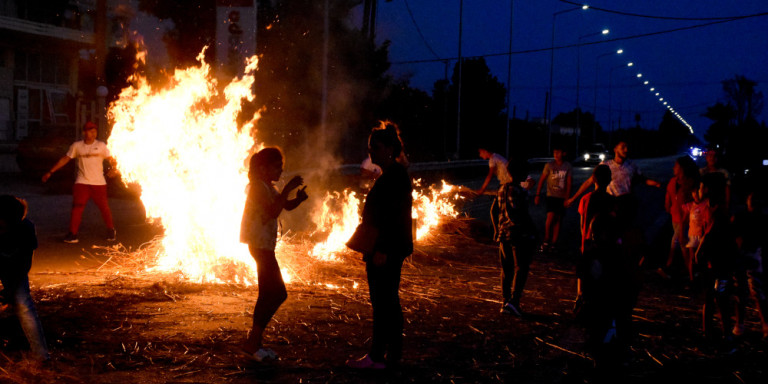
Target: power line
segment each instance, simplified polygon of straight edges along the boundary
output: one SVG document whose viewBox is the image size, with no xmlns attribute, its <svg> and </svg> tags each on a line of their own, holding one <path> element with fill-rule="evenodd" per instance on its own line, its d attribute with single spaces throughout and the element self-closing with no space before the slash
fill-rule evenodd
<svg viewBox="0 0 768 384">
<path fill-rule="evenodd" d="M 580 46 L 602 44 L 612 42 L 621 41 L 681 31 L 700 28 L 750 18 L 764 16 L 768 15 L 768 11 L 756 14 L 729 19 L 716 21 L 684 27 L 646 33 L 591 42 L 581 43 Z M 564 45 L 546 48 L 541 48 L 508 52 L 477 55 L 465 58 L 490 57 L 533 53 L 577 47 L 579 44 Z M 457 60 L 456 56 L 450 58 L 428 59 L 415 60 L 392 62 L 393 65 L 425 63 L 452 60 Z"/>
<path fill-rule="evenodd" d="M 424 44 L 435 57 L 439 59 L 440 56 L 435 52 L 426 39 L 422 33 L 420 27 L 416 21 L 409 4 L 408 0 L 404 0 L 404 3 L 411 20 L 417 32 L 421 39 Z"/>
<path fill-rule="evenodd" d="M 653 19 L 670 20 L 704 21 L 705 20 L 726 20 L 746 17 L 750 17 L 750 15 L 742 16 L 718 17 L 684 17 L 666 16 L 648 15 L 615 10 L 597 7 L 589 5 L 589 10 L 593 10 L 620 15 Z M 583 6 L 584 4 L 566 0 L 558 0 L 561 2 L 568 4 L 579 6 Z"/>
</svg>

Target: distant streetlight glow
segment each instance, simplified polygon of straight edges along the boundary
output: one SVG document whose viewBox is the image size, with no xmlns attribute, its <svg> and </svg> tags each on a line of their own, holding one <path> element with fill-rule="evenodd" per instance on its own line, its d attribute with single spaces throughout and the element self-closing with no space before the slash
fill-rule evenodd
<svg viewBox="0 0 768 384">
<path fill-rule="evenodd" d="M 650 89 L 651 92 L 655 91 L 655 89 L 656 88 L 652 87 Z"/>
<path fill-rule="evenodd" d="M 641 78 L 642 77 L 642 73 L 638 73 L 636 76 L 638 77 L 636 78 Z"/>
</svg>

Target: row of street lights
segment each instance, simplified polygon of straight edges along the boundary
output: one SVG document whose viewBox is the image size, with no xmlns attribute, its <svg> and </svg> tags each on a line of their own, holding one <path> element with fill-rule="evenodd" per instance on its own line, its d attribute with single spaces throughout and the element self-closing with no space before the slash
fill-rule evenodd
<svg viewBox="0 0 768 384">
<path fill-rule="evenodd" d="M 555 12 L 552 17 L 552 29 L 550 55 L 550 67 L 549 90 L 547 102 L 548 142 L 548 152 L 551 152 L 552 124 L 553 77 L 554 65 L 555 33 L 556 16 L 578 10 L 589 10 L 588 4 Z M 604 29 L 600 31 L 579 36 L 577 47 L 576 122 L 576 149 L 578 152 L 578 145 L 581 127 L 580 126 L 580 90 L 581 50 L 582 40 L 587 38 L 601 35 L 604 36 L 610 33 L 609 29 Z M 592 141 L 596 141 L 596 117 L 597 95 L 599 71 L 599 63 L 602 58 L 614 55 L 620 55 L 624 52 L 622 48 L 617 50 L 596 56 L 595 73 L 594 100 L 593 103 L 593 117 L 595 120 L 592 127 Z M 666 108 L 683 124 L 687 127 L 693 135 L 693 127 L 669 104 L 655 87 L 648 88 L 658 100 Z M 609 129 L 612 129 L 612 79 L 614 70 L 622 68 L 628 68 L 634 66 L 634 62 L 628 62 L 622 65 L 611 68 L 609 72 Z M 643 79 L 642 73 L 637 73 L 636 78 Z M 648 86 L 650 82 L 644 79 L 642 84 Z"/>
<path fill-rule="evenodd" d="M 649 86 L 649 91 L 653 93 L 655 97 L 658 97 L 658 101 L 684 125 L 689 131 L 692 135 L 694 132 L 692 126 L 676 111 L 674 109 L 665 98 L 661 95 L 660 91 L 656 89 L 656 87 L 650 85 L 648 80 L 644 80 L 642 85 Z M 637 75 L 638 79 L 643 77 L 642 73 L 638 73 Z"/>
<path fill-rule="evenodd" d="M 658 101 L 684 125 L 692 135 L 694 132 L 692 126 L 677 112 L 661 94 L 661 93 L 656 87 L 651 85 L 649 79 L 648 81 L 640 71 L 634 76 L 641 81 L 643 85 L 648 87 L 649 90 Z M 612 89 L 612 74 L 615 69 L 633 67 L 635 63 L 631 62 L 625 63 L 627 64 L 611 68 L 609 75 L 609 125 L 612 125 L 612 118 L 611 99 L 612 97 L 610 93 Z"/>
</svg>

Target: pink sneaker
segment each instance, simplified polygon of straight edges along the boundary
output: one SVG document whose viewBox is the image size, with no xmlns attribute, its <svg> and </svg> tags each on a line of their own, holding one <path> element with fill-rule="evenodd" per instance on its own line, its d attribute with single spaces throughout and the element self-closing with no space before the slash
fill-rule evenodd
<svg viewBox="0 0 768 384">
<path fill-rule="evenodd" d="M 382 362 L 376 362 L 371 359 L 369 355 L 365 355 L 365 356 L 357 360 L 349 360 L 345 363 L 348 367 L 356 369 L 366 369 L 381 370 L 386 368 L 386 364 Z"/>
</svg>

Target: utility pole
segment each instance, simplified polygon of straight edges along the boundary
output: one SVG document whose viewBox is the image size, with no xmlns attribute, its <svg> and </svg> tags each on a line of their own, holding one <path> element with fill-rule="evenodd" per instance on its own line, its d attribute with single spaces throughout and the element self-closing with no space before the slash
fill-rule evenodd
<svg viewBox="0 0 768 384">
<path fill-rule="evenodd" d="M 96 67 L 96 71 L 95 75 L 99 84 L 103 85 L 105 81 L 105 68 L 107 49 L 107 0 L 96 0 L 96 13 L 94 21 L 94 35 Z"/>
<path fill-rule="evenodd" d="M 330 25 L 329 16 L 329 0 L 324 0 L 323 33 L 323 42 L 322 73 L 321 108 L 320 143 L 321 148 L 324 148 L 327 142 L 327 115 L 328 93 L 328 66 L 329 42 L 330 34 L 329 29 Z"/>
<path fill-rule="evenodd" d="M 510 152 L 509 154 L 510 128 L 510 117 L 511 95 L 511 59 L 512 53 L 513 31 L 514 2 L 515 0 L 510 0 L 510 22 L 509 37 L 508 52 L 507 85 L 506 128 L 505 151 L 505 157 L 509 160 Z"/>
<path fill-rule="evenodd" d="M 462 40 L 463 18 L 463 0 L 460 0 L 459 15 L 459 27 L 458 50 L 458 73 L 457 100 L 457 116 L 456 139 L 456 152 L 455 157 L 457 160 L 460 156 L 460 140 L 461 118 L 461 105 L 462 71 Z"/>
<path fill-rule="evenodd" d="M 446 130 L 447 124 L 448 100 L 448 91 L 450 83 L 449 82 L 448 77 L 450 62 L 449 60 L 444 60 L 444 81 L 445 79 L 444 88 L 443 105 L 442 124 L 441 123 L 442 131 L 442 154 L 445 160 L 449 159 L 448 158 L 447 143 L 447 134 Z"/>
<path fill-rule="evenodd" d="M 377 5 L 377 0 L 364 0 L 363 16 L 362 29 L 363 34 L 370 40 L 373 41 L 375 36 L 376 19 Z"/>
</svg>

